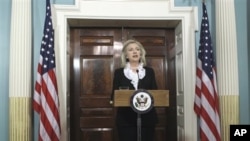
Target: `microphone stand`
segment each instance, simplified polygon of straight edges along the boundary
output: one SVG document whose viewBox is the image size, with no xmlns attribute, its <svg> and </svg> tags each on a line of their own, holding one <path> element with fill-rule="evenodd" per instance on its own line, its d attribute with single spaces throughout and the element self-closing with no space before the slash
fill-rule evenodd
<svg viewBox="0 0 250 141">
<path fill-rule="evenodd" d="M 137 113 L 137 141 L 141 141 L 141 114 L 139 113 Z"/>
<path fill-rule="evenodd" d="M 137 141 L 141 141 L 141 114 L 139 113 L 137 113 Z M 140 86 L 139 88 L 140 83 L 139 72 L 138 68 L 136 71 L 138 76 L 138 86 L 137 86 L 139 90 Z"/>
</svg>

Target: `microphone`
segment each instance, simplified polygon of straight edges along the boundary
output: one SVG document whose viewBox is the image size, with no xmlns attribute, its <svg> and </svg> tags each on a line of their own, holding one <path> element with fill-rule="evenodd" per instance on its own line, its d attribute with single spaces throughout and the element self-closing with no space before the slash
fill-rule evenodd
<svg viewBox="0 0 250 141">
<path fill-rule="evenodd" d="M 137 71 L 138 80 L 138 84 L 137 89 L 141 88 L 140 87 L 140 81 L 139 74 L 139 70 L 137 68 L 136 73 Z"/>
</svg>

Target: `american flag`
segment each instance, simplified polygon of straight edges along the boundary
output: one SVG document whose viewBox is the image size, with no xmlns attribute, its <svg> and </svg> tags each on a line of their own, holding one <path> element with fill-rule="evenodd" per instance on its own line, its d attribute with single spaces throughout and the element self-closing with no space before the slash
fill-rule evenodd
<svg viewBox="0 0 250 141">
<path fill-rule="evenodd" d="M 52 24 L 51 14 L 51 10 L 50 1 L 46 0 L 46 15 L 43 34 L 44 34 L 42 40 L 40 52 L 40 59 L 38 64 L 37 77 L 33 99 L 33 107 L 36 112 L 40 115 L 39 130 L 39 141 L 59 141 L 60 137 L 60 130 L 59 107 L 59 102 L 57 86 L 57 82 L 55 70 L 55 63 L 54 40 L 54 32 Z"/>
<path fill-rule="evenodd" d="M 207 12 L 205 3 L 203 3 L 203 13 L 201 25 L 200 40 L 200 44 L 198 54 L 197 64 L 196 77 L 196 87 L 195 91 L 196 93 L 194 103 L 194 110 L 199 118 L 200 134 L 200 141 L 221 141 L 220 129 L 220 125 L 219 104 L 219 100 L 217 91 L 216 72 L 212 46 L 211 37 L 209 29 L 209 24 Z"/>
</svg>

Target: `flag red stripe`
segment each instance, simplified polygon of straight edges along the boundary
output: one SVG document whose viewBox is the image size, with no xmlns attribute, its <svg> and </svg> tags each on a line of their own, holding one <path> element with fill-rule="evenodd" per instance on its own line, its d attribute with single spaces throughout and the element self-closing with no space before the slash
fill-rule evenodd
<svg viewBox="0 0 250 141">
<path fill-rule="evenodd" d="M 40 112 L 40 104 L 39 104 L 35 101 L 33 99 L 33 107 L 36 112 Z"/>
<path fill-rule="evenodd" d="M 200 132 L 200 137 L 201 141 L 209 141 L 209 140 L 206 135 L 203 131 L 202 129 Z"/>
<path fill-rule="evenodd" d="M 54 86 L 56 91 L 58 91 L 57 85 L 57 81 L 55 73 L 55 72 L 54 68 L 52 71 L 51 69 L 48 73 L 51 80 L 53 84 L 53 86 Z"/>
</svg>

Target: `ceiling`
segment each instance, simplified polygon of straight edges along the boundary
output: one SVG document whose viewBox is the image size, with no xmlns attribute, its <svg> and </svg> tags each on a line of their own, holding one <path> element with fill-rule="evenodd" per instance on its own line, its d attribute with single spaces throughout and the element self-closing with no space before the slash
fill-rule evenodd
<svg viewBox="0 0 250 141">
<path fill-rule="evenodd" d="M 116 20 L 110 19 L 111 20 L 107 19 L 68 19 L 68 23 L 70 27 L 148 27 L 171 28 L 175 28 L 180 22 L 180 20 L 120 20 L 114 19 Z"/>
</svg>

